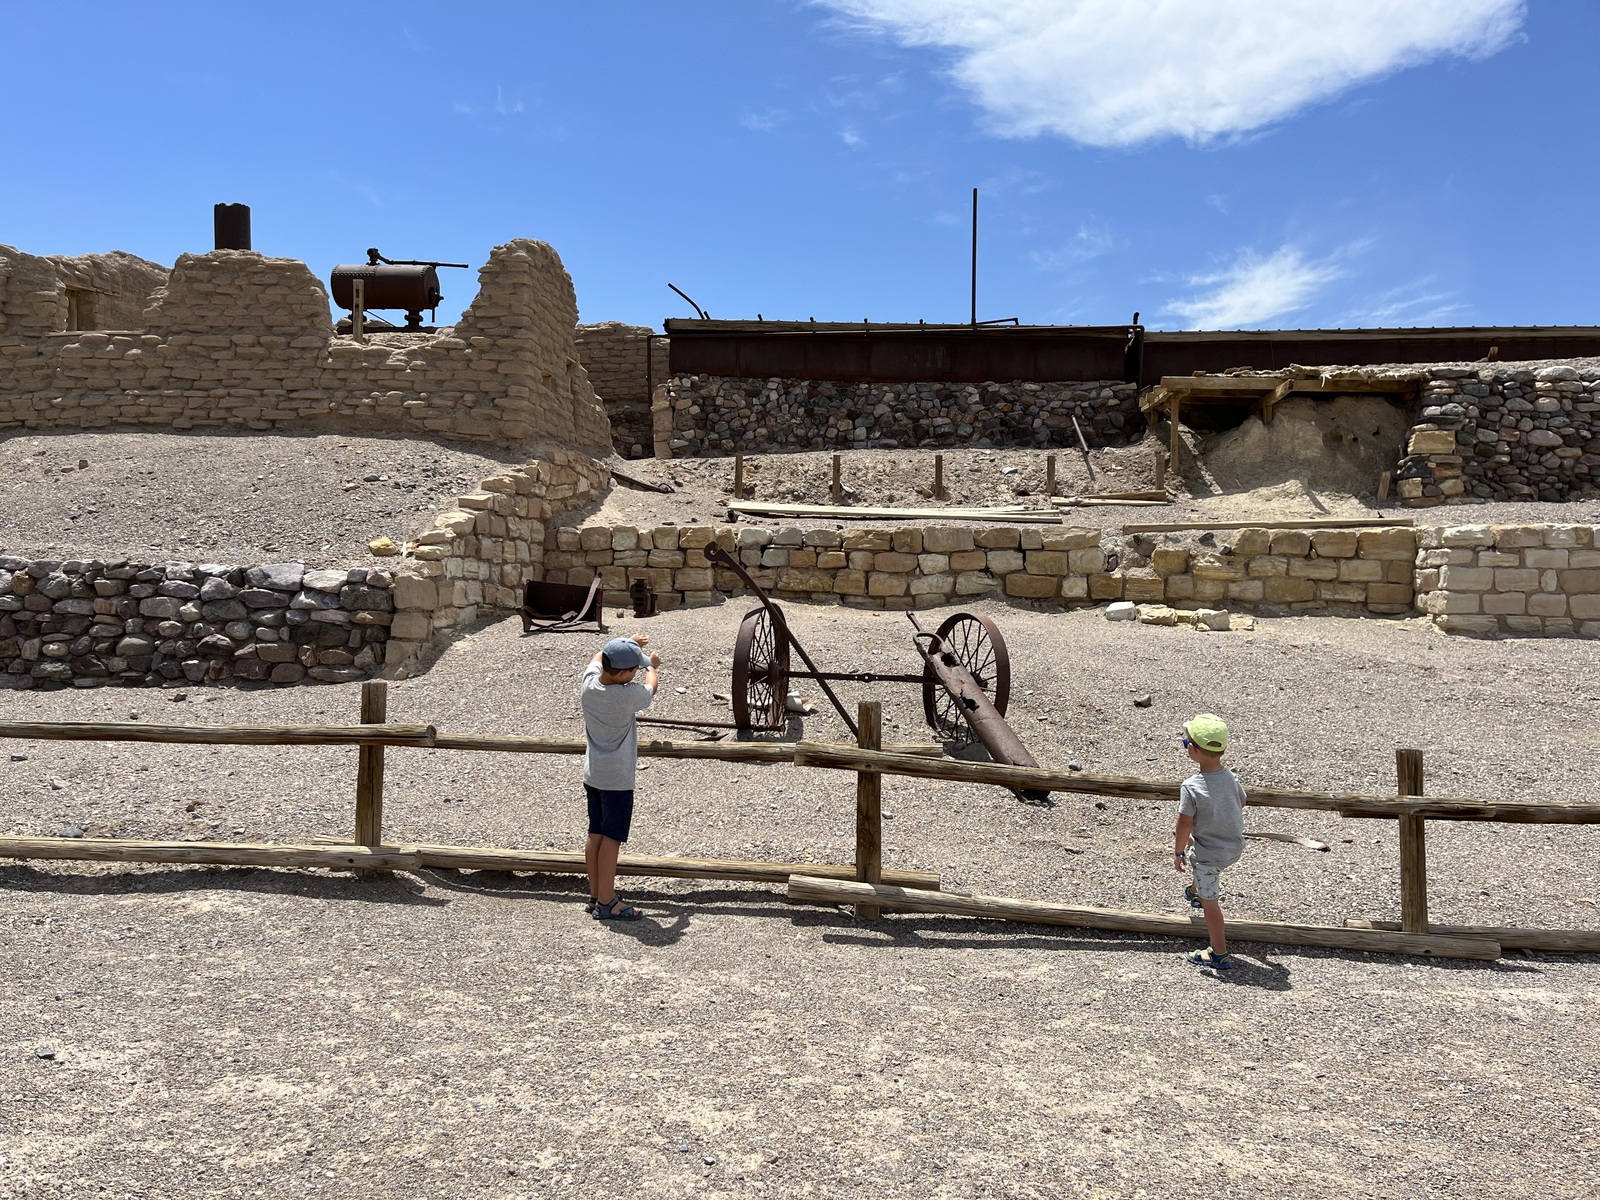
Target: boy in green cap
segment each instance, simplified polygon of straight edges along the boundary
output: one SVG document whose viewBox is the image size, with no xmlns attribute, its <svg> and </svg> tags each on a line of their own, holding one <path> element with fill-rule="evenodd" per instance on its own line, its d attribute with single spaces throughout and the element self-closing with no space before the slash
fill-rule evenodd
<svg viewBox="0 0 1600 1200">
<path fill-rule="evenodd" d="M 1193 907 L 1203 911 L 1210 941 L 1209 947 L 1187 954 L 1187 962 L 1223 973 L 1233 969 L 1236 961 L 1228 954 L 1224 918 L 1220 905 L 1220 872 L 1238 861 L 1243 851 L 1243 809 L 1247 795 L 1231 771 L 1221 765 L 1230 738 L 1225 722 L 1213 713 L 1196 714 L 1184 727 L 1180 742 L 1200 771 L 1183 782 L 1175 834 L 1174 866 L 1178 874 L 1192 868 L 1195 882 L 1185 887 L 1185 897 Z"/>
</svg>

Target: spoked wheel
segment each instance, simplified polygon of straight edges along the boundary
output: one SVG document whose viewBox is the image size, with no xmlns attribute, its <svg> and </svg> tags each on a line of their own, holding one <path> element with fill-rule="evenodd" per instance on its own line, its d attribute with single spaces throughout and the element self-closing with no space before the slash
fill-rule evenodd
<svg viewBox="0 0 1600 1200">
<path fill-rule="evenodd" d="M 997 626 L 986 617 L 968 613 L 956 613 L 942 623 L 936 632 L 942 652 L 951 654 L 968 671 L 1002 717 L 1008 705 L 1010 681 L 1009 655 L 1003 638 Z M 939 681 L 932 669 L 925 662 L 922 686 L 925 719 L 935 734 L 947 740 L 968 743 L 974 739 L 957 703 Z"/>
<path fill-rule="evenodd" d="M 749 729 L 781 727 L 784 723 L 790 671 L 789 646 L 787 638 L 778 634 L 769 611 L 763 605 L 748 612 L 740 625 L 734 654 L 732 684 L 732 703 L 735 722 L 740 728 Z"/>
</svg>

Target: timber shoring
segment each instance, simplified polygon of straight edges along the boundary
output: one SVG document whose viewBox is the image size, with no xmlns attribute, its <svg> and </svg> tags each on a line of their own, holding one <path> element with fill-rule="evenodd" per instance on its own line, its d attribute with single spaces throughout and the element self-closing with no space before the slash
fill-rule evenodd
<svg viewBox="0 0 1600 1200">
<path fill-rule="evenodd" d="M 790 877 L 787 894 L 790 899 L 846 905 L 875 901 L 880 907 L 908 911 L 1203 939 L 1209 937 L 1204 923 L 1184 917 L 1131 912 L 1096 907 L 943 892 L 936 893 L 891 886 L 797 875 Z M 1227 935 L 1232 940 L 1489 961 L 1500 956 L 1500 945 L 1487 938 L 1392 932 L 1368 929 L 1273 922 L 1227 920 Z"/>
</svg>

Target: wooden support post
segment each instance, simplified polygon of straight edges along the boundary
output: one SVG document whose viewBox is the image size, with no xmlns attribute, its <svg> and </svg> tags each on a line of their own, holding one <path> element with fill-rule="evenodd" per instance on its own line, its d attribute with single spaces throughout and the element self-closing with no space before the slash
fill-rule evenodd
<svg viewBox="0 0 1600 1200">
<path fill-rule="evenodd" d="M 1427 933 L 1429 928 L 1427 894 L 1424 818 L 1407 814 L 1399 817 L 1401 893 L 1401 929 L 1407 933 Z M 1423 752 L 1416 749 L 1398 749 L 1396 753 L 1398 792 L 1401 796 L 1422 796 L 1424 787 Z"/>
<path fill-rule="evenodd" d="M 830 493 L 832 504 L 836 505 L 840 503 L 842 494 L 841 481 L 841 455 L 835 452 L 832 456 L 832 475 Z"/>
<path fill-rule="evenodd" d="M 1168 469 L 1176 473 L 1179 468 L 1180 434 L 1179 429 L 1180 403 L 1179 396 L 1175 393 L 1170 396 L 1169 405 L 1170 437 L 1168 463 Z"/>
<path fill-rule="evenodd" d="M 1046 461 L 1046 496 L 1052 496 L 1056 495 L 1056 458 L 1055 454 L 1048 454 Z"/>
<path fill-rule="evenodd" d="M 359 342 L 365 342 L 364 321 L 365 313 L 364 280 L 358 278 L 352 281 L 351 333 L 355 340 Z"/>
<path fill-rule="evenodd" d="M 743 488 L 744 476 L 744 459 L 742 453 L 736 453 L 734 463 L 732 492 L 734 500 L 742 499 L 744 494 Z"/>
<path fill-rule="evenodd" d="M 1387 500 L 1391 486 L 1392 476 L 1392 471 L 1384 471 L 1380 473 L 1376 496 L 1377 500 L 1381 502 Z"/>
<path fill-rule="evenodd" d="M 1165 491 L 1165 478 L 1167 467 L 1167 458 L 1158 452 L 1155 457 L 1155 478 L 1153 490 Z"/>
<path fill-rule="evenodd" d="M 382 803 L 384 748 L 380 745 L 363 745 L 359 747 L 355 824 L 355 843 L 370 848 L 382 845 Z M 363 724 L 385 724 L 387 683 L 380 680 L 370 680 L 363 683 L 361 699 L 361 720 Z"/>
<path fill-rule="evenodd" d="M 882 824 L 881 801 L 882 775 L 875 771 L 860 771 L 857 776 L 855 877 L 857 881 L 878 884 L 882 878 Z M 882 710 L 880 701 L 861 701 L 858 707 L 858 743 L 861 749 L 878 749 L 882 741 Z M 856 904 L 856 917 L 861 920 L 877 920 L 880 915 L 880 907 L 875 904 Z"/>
<path fill-rule="evenodd" d="M 943 455 L 937 452 L 934 456 L 934 475 L 932 491 L 935 499 L 944 499 L 945 493 L 943 478 Z"/>
</svg>

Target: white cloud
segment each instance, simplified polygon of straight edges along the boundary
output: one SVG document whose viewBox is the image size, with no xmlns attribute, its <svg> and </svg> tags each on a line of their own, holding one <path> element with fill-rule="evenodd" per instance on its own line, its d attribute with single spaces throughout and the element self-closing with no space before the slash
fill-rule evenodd
<svg viewBox="0 0 1600 1200">
<path fill-rule="evenodd" d="M 1300 249 L 1285 245 L 1265 259 L 1252 252 L 1242 252 L 1231 266 L 1220 272 L 1188 277 L 1189 287 L 1208 289 L 1188 298 L 1168 302 L 1167 310 L 1182 317 L 1186 328 L 1218 330 L 1257 326 L 1306 307 L 1324 286 L 1346 274 L 1335 257 L 1309 261 Z"/>
<path fill-rule="evenodd" d="M 1092 224 L 1082 224 L 1073 237 L 1064 245 L 1054 249 L 1036 250 L 1029 254 L 1029 259 L 1037 269 L 1048 271 L 1059 271 L 1099 257 L 1111 251 L 1116 246 L 1116 237 L 1108 227 Z"/>
<path fill-rule="evenodd" d="M 1428 291 L 1436 283 L 1432 277 L 1426 277 L 1405 286 L 1393 289 L 1371 298 L 1339 319 L 1339 327 L 1418 327 L 1461 324 L 1470 307 L 1461 301 L 1457 292 Z"/>
<path fill-rule="evenodd" d="M 848 146 L 853 149 L 859 148 L 865 144 L 865 139 L 851 126 L 847 126 L 839 131 L 839 138 Z"/>
<path fill-rule="evenodd" d="M 1176 135 L 1200 143 L 1261 128 L 1362 82 L 1441 57 L 1492 55 L 1516 37 L 1526 10 L 1523 0 L 1128 0 L 813 0 L 908 46 L 936 46 L 955 52 L 954 77 L 973 93 L 996 133 L 1020 137 L 1054 134 L 1092 145 L 1123 146 Z"/>
</svg>

